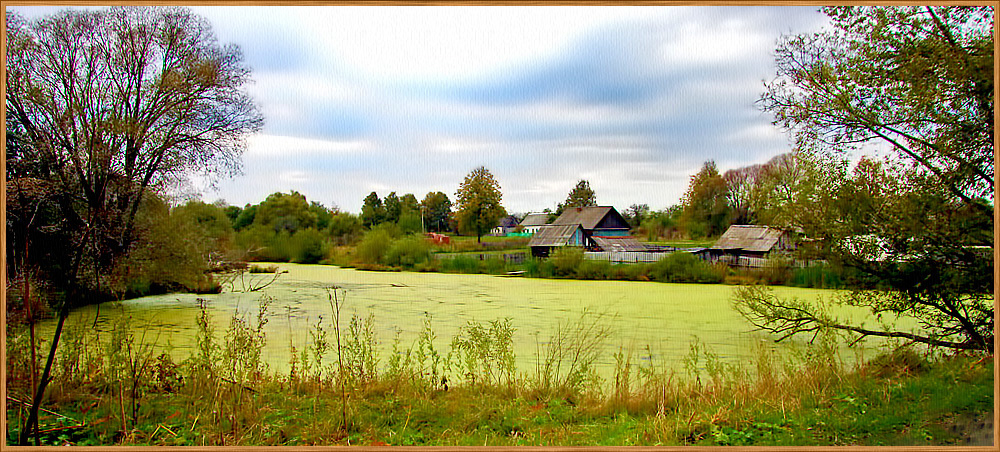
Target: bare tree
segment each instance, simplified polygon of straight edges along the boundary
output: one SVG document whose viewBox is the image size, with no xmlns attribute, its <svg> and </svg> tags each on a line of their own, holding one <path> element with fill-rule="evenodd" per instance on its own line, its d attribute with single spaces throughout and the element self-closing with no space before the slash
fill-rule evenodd
<svg viewBox="0 0 1000 452">
<path fill-rule="evenodd" d="M 50 275 L 67 286 L 50 354 L 34 397 L 31 413 L 21 434 L 20 443 L 24 445 L 37 422 L 37 415 L 64 318 L 73 304 L 101 289 L 101 276 L 133 247 L 135 216 L 146 196 L 195 172 L 214 177 L 238 171 L 246 135 L 259 130 L 263 120 L 244 88 L 251 77 L 237 46 L 220 46 L 208 22 L 182 7 L 118 7 L 99 11 L 67 11 L 31 22 L 7 11 L 7 55 L 6 104 L 9 130 L 15 131 L 20 161 L 32 167 L 30 172 L 52 184 L 66 231 L 75 231 L 59 274 Z"/>
</svg>

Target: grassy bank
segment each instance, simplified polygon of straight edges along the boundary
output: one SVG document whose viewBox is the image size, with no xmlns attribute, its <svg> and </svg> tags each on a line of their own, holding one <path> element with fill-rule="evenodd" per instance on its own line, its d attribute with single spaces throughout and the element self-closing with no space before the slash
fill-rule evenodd
<svg viewBox="0 0 1000 452">
<path fill-rule="evenodd" d="M 928 356 L 906 348 L 889 351 L 864 364 L 846 365 L 839 358 L 829 337 L 800 354 L 781 358 L 761 348 L 754 359 L 738 364 L 724 364 L 711 350 L 693 342 L 681 371 L 671 370 L 641 350 L 612 350 L 617 368 L 607 380 L 597 377 L 591 366 L 601 352 L 594 345 L 609 333 L 597 320 L 584 319 L 562 327 L 538 347 L 535 369 L 514 369 L 510 321 L 471 322 L 450 338 L 437 338 L 430 318 L 413 344 L 393 340 L 392 352 L 379 357 L 373 317 L 340 319 L 335 329 L 314 328 L 304 349 L 293 351 L 289 372 L 273 373 L 262 361 L 264 315 L 249 320 L 234 316 L 225 331 L 214 331 L 205 314 L 200 318 L 196 352 L 178 364 L 165 355 L 155 356 L 124 318 L 102 339 L 84 332 L 64 338 L 40 431 L 42 445 L 308 445 L 312 444 L 401 445 L 815 445 L 962 444 L 961 421 L 993 407 L 992 357 L 968 355 Z M 24 333 L 13 327 L 8 338 L 8 442 L 17 437 L 29 380 Z"/>
</svg>

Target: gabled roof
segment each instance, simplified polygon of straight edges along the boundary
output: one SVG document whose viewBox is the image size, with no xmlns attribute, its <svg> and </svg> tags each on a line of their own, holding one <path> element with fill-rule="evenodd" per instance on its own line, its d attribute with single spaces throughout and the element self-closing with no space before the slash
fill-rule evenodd
<svg viewBox="0 0 1000 452">
<path fill-rule="evenodd" d="M 525 217 L 520 224 L 525 227 L 534 226 L 541 226 L 547 224 L 548 214 L 542 213 L 533 213 L 525 216 Z"/>
<path fill-rule="evenodd" d="M 782 230 L 766 226 L 744 225 L 732 225 L 716 242 L 712 249 L 723 250 L 741 250 L 755 252 L 769 252 L 776 246 L 783 232 Z"/>
<path fill-rule="evenodd" d="M 546 246 L 565 246 L 580 226 L 581 225 L 575 224 L 569 225 L 546 225 L 541 227 L 537 233 L 533 235 L 528 245 L 529 247 Z"/>
<path fill-rule="evenodd" d="M 639 242 L 634 238 L 630 236 L 616 236 L 612 237 L 594 236 L 592 238 L 600 248 L 606 251 L 615 251 L 619 252 L 624 251 L 648 251 L 648 248 L 643 244 Z"/>
<path fill-rule="evenodd" d="M 515 228 L 518 224 L 516 217 L 512 216 L 513 215 L 508 215 L 500 220 L 498 226 L 499 227 L 510 228 Z"/>
<path fill-rule="evenodd" d="M 595 229 L 604 219 L 610 215 L 614 215 L 618 217 L 618 223 L 627 224 L 618 212 L 613 207 L 607 206 L 594 206 L 592 207 L 567 207 L 564 211 L 552 224 L 557 225 L 579 224 L 585 229 L 590 230 Z"/>
</svg>

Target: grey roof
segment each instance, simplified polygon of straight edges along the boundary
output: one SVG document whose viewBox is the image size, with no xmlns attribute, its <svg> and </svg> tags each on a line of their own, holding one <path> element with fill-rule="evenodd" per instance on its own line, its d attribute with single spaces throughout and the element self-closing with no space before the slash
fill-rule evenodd
<svg viewBox="0 0 1000 452">
<path fill-rule="evenodd" d="M 538 232 L 533 235 L 528 245 L 529 247 L 546 246 L 565 246 L 579 227 L 578 223 L 569 225 L 550 225 L 542 226 Z"/>
<path fill-rule="evenodd" d="M 513 215 L 508 215 L 500 220 L 498 226 L 506 228 L 515 228 L 518 224 L 516 217 L 512 216 Z"/>
<path fill-rule="evenodd" d="M 732 225 L 715 243 L 712 249 L 729 250 L 741 250 L 755 252 L 769 252 L 778 242 L 784 231 L 766 226 L 742 225 Z"/>
<path fill-rule="evenodd" d="M 617 236 L 613 237 L 593 236 L 592 239 L 605 251 L 648 251 L 648 248 L 643 244 L 639 242 L 634 238 L 630 236 Z"/>
<path fill-rule="evenodd" d="M 593 207 L 567 207 L 559 217 L 553 221 L 552 225 L 562 225 L 577 224 L 582 225 L 584 229 L 594 229 L 601 221 L 613 208 L 608 206 L 595 206 Z"/>
<path fill-rule="evenodd" d="M 542 213 L 533 213 L 525 216 L 525 218 L 521 221 L 521 225 L 526 227 L 531 226 L 541 226 L 547 224 L 548 214 Z"/>
</svg>

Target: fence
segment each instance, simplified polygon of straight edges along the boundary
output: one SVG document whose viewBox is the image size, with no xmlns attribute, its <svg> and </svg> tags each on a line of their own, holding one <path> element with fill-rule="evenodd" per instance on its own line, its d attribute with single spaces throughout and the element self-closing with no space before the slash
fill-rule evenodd
<svg viewBox="0 0 1000 452">
<path fill-rule="evenodd" d="M 725 255 L 717 258 L 713 262 L 721 262 L 735 267 L 758 268 L 781 266 L 787 265 L 791 267 L 802 268 L 821 261 L 814 262 L 801 260 L 781 260 L 757 257 L 741 256 Z"/>
<path fill-rule="evenodd" d="M 667 254 L 660 252 L 622 251 L 604 251 L 602 252 L 585 252 L 584 254 L 586 259 L 607 261 L 613 263 L 644 263 L 657 262 Z"/>
</svg>

